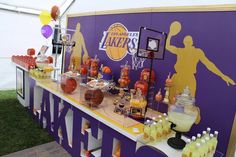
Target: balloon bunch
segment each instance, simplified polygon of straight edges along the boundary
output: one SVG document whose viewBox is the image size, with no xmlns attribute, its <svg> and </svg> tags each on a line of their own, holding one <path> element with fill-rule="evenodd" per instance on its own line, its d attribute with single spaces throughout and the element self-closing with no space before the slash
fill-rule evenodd
<svg viewBox="0 0 236 157">
<path fill-rule="evenodd" d="M 41 34 L 47 39 L 52 35 L 53 31 L 52 27 L 49 24 L 53 18 L 54 22 L 55 21 L 57 20 L 60 14 L 60 11 L 58 6 L 53 6 L 51 9 L 51 13 L 47 11 L 42 11 L 39 16 L 39 18 L 41 22 L 43 25 L 41 29 Z"/>
</svg>

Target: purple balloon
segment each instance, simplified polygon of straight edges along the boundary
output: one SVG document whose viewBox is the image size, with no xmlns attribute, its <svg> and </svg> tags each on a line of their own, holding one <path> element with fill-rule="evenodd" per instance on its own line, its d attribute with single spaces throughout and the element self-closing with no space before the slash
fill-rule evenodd
<svg viewBox="0 0 236 157">
<path fill-rule="evenodd" d="M 51 36 L 53 31 L 50 25 L 45 25 L 41 28 L 41 32 L 42 34 L 46 39 L 50 37 Z"/>
</svg>

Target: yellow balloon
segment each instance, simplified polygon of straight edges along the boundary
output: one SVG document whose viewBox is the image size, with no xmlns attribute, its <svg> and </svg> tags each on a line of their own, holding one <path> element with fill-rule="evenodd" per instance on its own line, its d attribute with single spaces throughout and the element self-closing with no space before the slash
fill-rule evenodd
<svg viewBox="0 0 236 157">
<path fill-rule="evenodd" d="M 51 19 L 51 14 L 47 11 L 42 11 L 39 16 L 40 20 L 43 25 L 46 25 L 50 23 Z"/>
</svg>

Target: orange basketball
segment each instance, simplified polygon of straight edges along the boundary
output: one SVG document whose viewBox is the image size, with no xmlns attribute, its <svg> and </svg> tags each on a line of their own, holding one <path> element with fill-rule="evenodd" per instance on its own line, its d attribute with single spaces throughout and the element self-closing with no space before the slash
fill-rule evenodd
<svg viewBox="0 0 236 157">
<path fill-rule="evenodd" d="M 60 14 L 60 11 L 58 6 L 53 6 L 51 10 L 51 17 L 56 21 Z"/>
<path fill-rule="evenodd" d="M 53 57 L 52 56 L 48 56 L 47 59 L 48 59 L 50 64 L 54 63 L 53 62 Z"/>
<path fill-rule="evenodd" d="M 106 66 L 104 67 L 103 68 L 103 73 L 110 74 L 111 72 L 111 71 L 110 67 Z"/>
<path fill-rule="evenodd" d="M 63 91 L 64 92 L 68 94 L 72 93 L 76 88 L 77 87 L 77 83 L 75 79 L 71 78 L 66 78 L 65 82 L 61 83 L 61 87 Z"/>
</svg>

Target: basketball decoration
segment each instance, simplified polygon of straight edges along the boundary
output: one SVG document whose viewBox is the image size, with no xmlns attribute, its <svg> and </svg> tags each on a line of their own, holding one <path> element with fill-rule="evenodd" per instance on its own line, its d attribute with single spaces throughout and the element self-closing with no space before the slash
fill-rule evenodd
<svg viewBox="0 0 236 157">
<path fill-rule="evenodd" d="M 155 100 L 158 102 L 161 102 L 163 98 L 162 94 L 161 93 L 161 88 L 155 96 Z"/>
<path fill-rule="evenodd" d="M 146 69 L 143 69 L 141 73 L 140 80 L 145 81 L 149 82 L 147 81 L 149 81 L 150 69 L 144 68 Z M 151 82 L 154 83 L 156 78 L 154 70 L 152 70 L 151 75 Z"/>
<path fill-rule="evenodd" d="M 53 57 L 52 56 L 48 56 L 47 58 L 50 64 L 54 63 L 53 62 Z"/>
<path fill-rule="evenodd" d="M 30 48 L 28 49 L 27 50 L 27 55 L 31 56 L 35 55 L 35 49 L 31 48 Z"/>
<path fill-rule="evenodd" d="M 87 75 L 88 73 L 88 69 L 86 65 L 82 65 L 80 69 L 80 74 L 83 75 Z"/>
<path fill-rule="evenodd" d="M 110 67 L 106 66 L 104 66 L 102 70 L 103 73 L 110 74 L 111 72 L 111 71 Z"/>
<path fill-rule="evenodd" d="M 104 96 L 103 92 L 99 89 L 88 89 L 85 93 L 85 100 L 89 103 L 87 104 L 93 107 L 97 107 L 102 103 Z"/>
<path fill-rule="evenodd" d="M 142 93 L 143 97 L 144 96 L 147 94 L 148 88 L 148 83 L 145 81 L 139 80 L 138 82 L 137 80 L 134 86 L 135 90 L 140 89 Z"/>
<path fill-rule="evenodd" d="M 169 73 L 167 78 L 165 82 L 166 83 L 166 87 L 170 87 L 173 86 L 173 80 L 171 78 L 171 73 Z"/>
<path fill-rule="evenodd" d="M 55 5 L 55 7 L 54 5 L 51 9 L 51 17 L 54 18 L 52 19 L 56 21 L 58 18 L 60 14 L 60 12 L 59 7 Z"/>
<path fill-rule="evenodd" d="M 118 81 L 120 85 L 121 88 L 124 88 L 128 86 L 130 82 L 130 79 L 124 78 L 120 78 Z"/>
<path fill-rule="evenodd" d="M 98 75 L 98 70 L 99 58 L 98 60 L 95 56 L 95 58 L 91 60 L 90 74 L 91 77 L 97 77 Z"/>
<path fill-rule="evenodd" d="M 75 92 L 76 86 L 77 88 L 77 83 L 75 79 L 73 78 L 67 78 L 66 76 L 62 76 L 61 89 L 62 89 L 64 93 L 71 94 L 74 90 Z"/>
<path fill-rule="evenodd" d="M 89 66 L 87 67 L 90 68 L 92 60 L 90 57 L 88 57 L 85 62 L 85 65 Z"/>
<path fill-rule="evenodd" d="M 92 77 L 96 77 L 98 74 L 98 70 L 94 69 L 91 69 L 90 72 L 90 76 Z"/>
<path fill-rule="evenodd" d="M 121 69 L 120 78 L 119 77 L 118 82 L 121 88 L 125 88 L 129 85 L 130 81 L 129 73 L 130 69 L 130 67 L 126 61 L 126 64 L 125 65 L 121 65 Z"/>
</svg>

